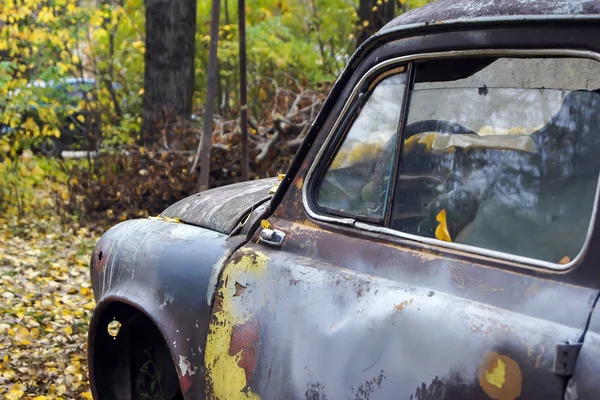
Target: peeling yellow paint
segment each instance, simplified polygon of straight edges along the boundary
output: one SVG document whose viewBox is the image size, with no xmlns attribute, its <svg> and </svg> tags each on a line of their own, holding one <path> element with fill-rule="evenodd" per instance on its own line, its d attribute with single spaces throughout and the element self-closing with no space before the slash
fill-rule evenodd
<svg viewBox="0 0 600 400">
<path fill-rule="evenodd" d="M 243 349 L 235 355 L 230 354 L 231 339 L 234 326 L 243 324 L 251 318 L 252 314 L 251 310 L 246 309 L 240 310 L 238 305 L 234 304 L 235 282 L 245 273 L 248 280 L 259 280 L 264 274 L 268 258 L 263 253 L 255 252 L 243 255 L 237 262 L 231 262 L 225 266 L 223 274 L 223 284 L 220 288 L 218 293 L 221 300 L 221 309 L 215 312 L 209 328 L 206 347 L 205 360 L 210 387 L 212 391 L 210 398 L 233 400 L 242 399 L 260 399 L 259 395 L 252 393 L 247 387 L 246 374 L 243 368 L 238 365 L 243 353 Z"/>
<path fill-rule="evenodd" d="M 307 219 L 303 221 L 294 222 L 289 228 L 290 231 L 296 233 L 303 233 L 314 236 L 317 232 L 314 231 L 321 229 L 317 225 L 310 221 L 310 220 Z"/>
<path fill-rule="evenodd" d="M 169 222 L 181 223 L 180 218 L 178 217 L 173 218 L 164 216 L 159 214 L 159 215 L 155 217 L 149 216 L 148 219 L 153 220 L 160 220 L 164 221 Z"/>
<path fill-rule="evenodd" d="M 502 355 L 492 351 L 489 351 L 484 354 L 481 364 L 479 365 L 478 372 L 479 383 L 484 392 L 492 399 L 501 400 L 513 400 L 520 396 L 522 388 L 522 376 L 519 364 L 508 356 Z"/>
<path fill-rule="evenodd" d="M 303 177 L 300 177 L 296 180 L 295 185 L 298 190 L 301 190 L 304 182 Z"/>
<path fill-rule="evenodd" d="M 505 382 L 506 368 L 505 364 L 499 357 L 497 360 L 497 364 L 494 368 L 491 373 L 486 370 L 485 372 L 486 380 L 492 385 L 498 388 L 502 388 Z"/>
</svg>

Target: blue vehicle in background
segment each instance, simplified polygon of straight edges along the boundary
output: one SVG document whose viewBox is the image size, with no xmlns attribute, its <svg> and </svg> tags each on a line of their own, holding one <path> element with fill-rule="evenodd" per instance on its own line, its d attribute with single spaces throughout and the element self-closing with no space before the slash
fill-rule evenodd
<svg viewBox="0 0 600 400">
<path fill-rule="evenodd" d="M 89 110 L 76 110 L 79 103 L 84 99 L 93 100 L 95 96 L 94 92 L 98 82 L 92 78 L 68 78 L 58 81 L 39 81 L 33 82 L 29 85 L 39 91 L 39 98 L 58 99 L 61 105 L 57 111 L 60 119 L 65 122 L 60 126 L 60 137 L 50 136 L 39 137 L 24 146 L 29 147 L 34 151 L 49 157 L 60 157 L 63 150 L 78 150 L 97 151 L 101 142 L 101 121 L 99 113 Z M 36 107 L 31 106 L 25 112 L 22 121 L 32 118 L 42 130 L 44 123 L 40 118 Z M 21 128 L 0 124 L 0 136 L 6 137 L 17 136 L 13 134 Z M 39 105 L 44 103 L 37 98 L 36 100 Z M 0 115 L 4 109 L 0 104 Z M 112 87 L 118 87 L 114 83 Z"/>
</svg>

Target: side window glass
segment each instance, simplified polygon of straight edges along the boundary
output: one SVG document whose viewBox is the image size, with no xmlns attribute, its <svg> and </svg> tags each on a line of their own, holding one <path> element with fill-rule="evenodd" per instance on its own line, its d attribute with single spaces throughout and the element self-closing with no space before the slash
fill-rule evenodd
<svg viewBox="0 0 600 400">
<path fill-rule="evenodd" d="M 355 216 L 383 218 L 386 200 L 393 164 L 393 158 L 406 78 L 405 73 L 397 73 L 381 80 L 371 92 L 368 99 L 352 123 L 333 159 L 317 188 L 317 200 L 319 205 L 334 213 L 337 211 Z"/>
<path fill-rule="evenodd" d="M 540 59 L 477 58 L 462 60 L 443 60 L 416 64 L 415 82 L 409 107 L 393 204 L 391 228 L 407 233 L 565 265 L 575 258 L 583 248 L 592 216 L 600 166 L 600 78 L 598 64 L 591 60 L 562 58 Z"/>
</svg>

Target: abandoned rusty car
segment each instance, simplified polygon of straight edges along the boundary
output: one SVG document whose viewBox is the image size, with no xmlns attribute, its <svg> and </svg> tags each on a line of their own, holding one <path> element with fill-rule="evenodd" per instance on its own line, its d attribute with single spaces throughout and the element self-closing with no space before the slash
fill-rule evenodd
<svg viewBox="0 0 600 400">
<path fill-rule="evenodd" d="M 199 193 L 170 206 L 159 217 L 122 222 L 104 234 L 92 255 L 91 276 L 97 305 L 89 331 L 90 382 L 95 399 L 301 399 L 600 399 L 600 311 L 595 308 L 600 291 L 600 228 L 597 211 L 600 159 L 600 1 L 505 0 L 501 1 L 441 0 L 396 18 L 359 48 L 336 83 L 284 178 L 245 182 Z"/>
</svg>

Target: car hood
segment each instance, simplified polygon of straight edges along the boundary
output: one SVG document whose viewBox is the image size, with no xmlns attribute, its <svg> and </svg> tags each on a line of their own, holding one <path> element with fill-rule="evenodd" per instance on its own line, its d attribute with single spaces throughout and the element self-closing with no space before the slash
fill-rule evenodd
<svg viewBox="0 0 600 400">
<path fill-rule="evenodd" d="M 184 223 L 202 227 L 226 234 L 230 234 L 240 221 L 244 217 L 256 207 L 271 198 L 272 194 L 268 191 L 279 182 L 277 178 L 267 178 L 239 183 L 209 190 L 190 196 L 172 205 L 162 212 L 161 217 L 176 218 Z"/>
</svg>

